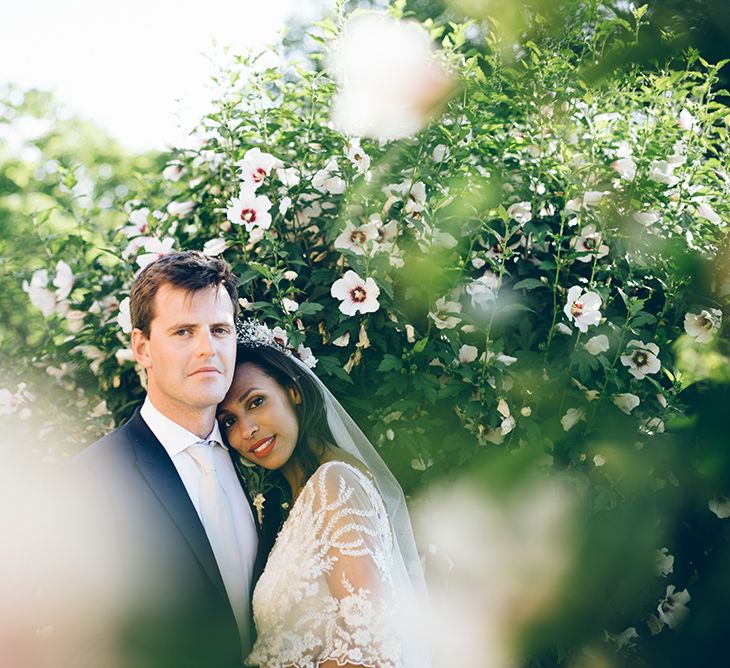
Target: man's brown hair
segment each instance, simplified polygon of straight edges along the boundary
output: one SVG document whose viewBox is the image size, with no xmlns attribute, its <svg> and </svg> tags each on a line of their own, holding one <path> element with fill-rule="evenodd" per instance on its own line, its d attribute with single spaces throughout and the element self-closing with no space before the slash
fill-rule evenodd
<svg viewBox="0 0 730 668">
<path fill-rule="evenodd" d="M 239 311 L 237 290 L 238 280 L 225 260 L 207 256 L 198 251 L 184 251 L 165 255 L 146 266 L 137 276 L 132 286 L 130 297 L 130 311 L 132 326 L 141 330 L 147 339 L 150 335 L 150 328 L 154 315 L 154 297 L 163 285 L 168 285 L 185 290 L 191 293 L 203 289 L 222 285 L 230 296 L 233 306 L 234 319 Z"/>
</svg>

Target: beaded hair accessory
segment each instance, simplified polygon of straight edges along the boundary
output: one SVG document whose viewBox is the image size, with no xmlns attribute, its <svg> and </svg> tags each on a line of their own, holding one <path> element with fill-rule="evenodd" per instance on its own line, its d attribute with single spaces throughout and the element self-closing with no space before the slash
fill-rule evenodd
<svg viewBox="0 0 730 668">
<path fill-rule="evenodd" d="M 237 343 L 244 343 L 253 347 L 272 347 L 286 354 L 297 358 L 310 369 L 316 367 L 317 361 L 310 348 L 301 344 L 297 349 L 290 345 L 288 334 L 283 328 L 277 326 L 272 329 L 255 319 L 251 319 L 239 320 L 236 325 Z"/>
</svg>

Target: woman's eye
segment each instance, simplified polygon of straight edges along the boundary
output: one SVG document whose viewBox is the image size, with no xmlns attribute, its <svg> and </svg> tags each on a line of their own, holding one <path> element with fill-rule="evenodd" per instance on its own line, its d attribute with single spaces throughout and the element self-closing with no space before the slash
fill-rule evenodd
<svg viewBox="0 0 730 668">
<path fill-rule="evenodd" d="M 231 428 L 235 422 L 235 418 L 231 416 L 228 416 L 222 420 L 221 423 L 222 427 L 227 430 Z"/>
<path fill-rule="evenodd" d="M 249 404 L 249 408 L 254 408 L 260 405 L 264 401 L 263 397 L 255 397 Z"/>
</svg>

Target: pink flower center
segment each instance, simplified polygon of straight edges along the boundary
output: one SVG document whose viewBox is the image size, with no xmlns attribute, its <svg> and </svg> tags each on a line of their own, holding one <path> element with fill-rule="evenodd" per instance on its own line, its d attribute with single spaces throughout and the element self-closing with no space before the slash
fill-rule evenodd
<svg viewBox="0 0 730 668">
<path fill-rule="evenodd" d="M 259 167 L 252 172 L 252 177 L 255 182 L 262 182 L 267 175 L 266 171 L 263 168 Z"/>
<path fill-rule="evenodd" d="M 240 217 L 243 222 L 248 224 L 252 223 L 256 221 L 256 209 L 244 208 L 241 212 Z"/>
<path fill-rule="evenodd" d="M 584 306 L 582 302 L 576 300 L 571 306 L 571 313 L 574 317 L 578 317 L 582 315 Z"/>
<path fill-rule="evenodd" d="M 365 233 L 359 230 L 354 230 L 351 235 L 351 241 L 357 244 L 364 245 L 367 240 Z"/>
<path fill-rule="evenodd" d="M 697 325 L 702 329 L 706 331 L 710 331 L 713 327 L 713 323 L 707 316 L 701 315 L 697 320 Z"/>
<path fill-rule="evenodd" d="M 598 245 L 597 241 L 598 241 L 596 237 L 594 236 L 587 236 L 584 240 L 584 245 L 586 249 L 590 250 L 594 250 L 597 246 Z"/>
<path fill-rule="evenodd" d="M 361 303 L 365 301 L 367 297 L 367 292 L 361 287 L 360 286 L 353 288 L 350 292 L 350 297 L 353 302 L 357 303 Z"/>
</svg>

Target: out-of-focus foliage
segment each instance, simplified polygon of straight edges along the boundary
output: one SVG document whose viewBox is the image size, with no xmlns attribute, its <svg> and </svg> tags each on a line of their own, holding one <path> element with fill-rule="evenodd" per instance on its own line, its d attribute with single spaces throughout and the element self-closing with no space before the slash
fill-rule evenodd
<svg viewBox="0 0 730 668">
<path fill-rule="evenodd" d="M 171 249 L 198 249 L 227 258 L 241 277 L 240 296 L 245 313 L 285 330 L 291 344 L 311 349 L 319 375 L 355 416 L 409 491 L 470 471 L 489 490 L 518 488 L 527 471 L 549 471 L 575 493 L 569 575 L 534 606 L 518 610 L 511 636 L 533 665 L 655 665 L 686 654 L 689 640 L 710 643 L 718 632 L 709 607 L 727 545 L 730 481 L 720 418 L 730 376 L 726 327 L 729 272 L 725 254 L 730 182 L 727 150 L 729 110 L 717 101 L 720 64 L 712 64 L 691 48 L 670 64 L 611 66 L 591 78 L 612 56 L 640 48 L 651 24 L 646 10 L 577 2 L 545 6 L 563 17 L 511 10 L 513 22 L 425 21 L 460 83 L 440 117 L 412 139 L 397 142 L 357 141 L 333 130 L 329 113 L 335 87 L 323 66 L 327 46 L 340 32 L 338 19 L 325 19 L 309 31 L 316 49 L 292 63 L 272 53 L 231 57 L 215 80 L 220 91 L 211 113 L 200 123 L 198 149 L 172 152 L 166 165 L 150 163 L 113 198 L 114 212 L 103 213 L 98 190 L 82 208 L 75 200 L 81 179 L 69 171 L 31 188 L 51 188 L 46 213 L 31 215 L 34 247 L 9 247 L 17 303 L 21 281 L 48 319 L 35 315 L 13 356 L 46 382 L 17 375 L 6 384 L 6 413 L 41 430 L 41 455 L 63 406 L 95 407 L 70 433 L 72 446 L 55 439 L 53 447 L 72 452 L 89 432 L 125 419 L 144 394 L 118 310 L 140 265 Z M 511 514 L 529 544 L 531 505 L 516 503 Z M 39 416 L 28 395 L 42 385 L 56 409 Z M 409 5 L 397 2 L 392 14 L 407 18 Z M 353 314 L 356 298 L 372 307 Z"/>
</svg>

